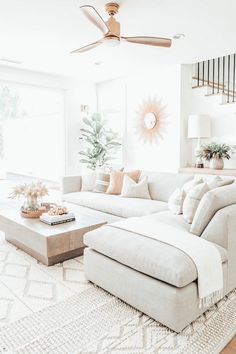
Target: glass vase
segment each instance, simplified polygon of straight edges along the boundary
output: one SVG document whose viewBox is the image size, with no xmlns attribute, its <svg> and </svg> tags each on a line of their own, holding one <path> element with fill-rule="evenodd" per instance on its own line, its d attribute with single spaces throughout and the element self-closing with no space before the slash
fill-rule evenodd
<svg viewBox="0 0 236 354">
<path fill-rule="evenodd" d="M 29 211 L 34 211 L 39 209 L 40 205 L 37 197 L 29 196 L 25 201 L 24 206 L 23 204 L 23 209 Z"/>
</svg>

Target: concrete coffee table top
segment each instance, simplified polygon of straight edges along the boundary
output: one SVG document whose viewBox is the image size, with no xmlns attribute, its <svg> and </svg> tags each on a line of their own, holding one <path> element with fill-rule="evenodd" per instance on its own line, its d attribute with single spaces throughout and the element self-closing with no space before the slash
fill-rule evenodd
<svg viewBox="0 0 236 354">
<path fill-rule="evenodd" d="M 0 230 L 4 231 L 6 240 L 12 243 L 31 255 L 46 265 L 51 265 L 82 254 L 84 249 L 83 238 L 84 234 L 107 223 L 105 219 L 101 217 L 82 215 L 75 212 L 76 221 L 66 223 L 52 226 L 46 224 L 37 219 L 31 219 L 22 217 L 19 210 L 13 209 L 8 209 L 4 210 L 0 210 Z"/>
</svg>

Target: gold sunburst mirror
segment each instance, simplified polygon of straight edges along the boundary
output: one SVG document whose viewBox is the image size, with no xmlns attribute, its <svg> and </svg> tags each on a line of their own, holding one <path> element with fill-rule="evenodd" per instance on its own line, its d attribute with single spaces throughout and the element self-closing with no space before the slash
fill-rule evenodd
<svg viewBox="0 0 236 354">
<path fill-rule="evenodd" d="M 162 104 L 161 100 L 157 100 L 155 97 L 153 98 L 148 97 L 150 98 L 144 100 L 138 107 L 136 111 L 135 131 L 139 139 L 146 143 L 151 143 L 149 144 L 157 143 L 159 139 L 164 139 L 163 135 L 166 130 L 166 126 L 168 122 L 166 121 L 167 115 L 166 110 L 166 106 Z"/>
</svg>

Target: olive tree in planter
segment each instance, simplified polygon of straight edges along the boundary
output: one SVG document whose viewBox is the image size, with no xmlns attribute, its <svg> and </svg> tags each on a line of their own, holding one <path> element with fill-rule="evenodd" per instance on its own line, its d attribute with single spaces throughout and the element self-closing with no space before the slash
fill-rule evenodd
<svg viewBox="0 0 236 354">
<path fill-rule="evenodd" d="M 82 157 L 79 162 L 86 164 L 87 168 L 94 170 L 99 167 L 107 166 L 110 161 L 114 159 L 114 154 L 121 148 L 121 144 L 120 139 L 118 134 L 112 130 L 106 127 L 106 122 L 99 113 L 95 113 L 89 118 L 83 118 L 84 127 L 80 129 L 82 139 L 85 144 L 85 149 L 79 152 Z"/>
<path fill-rule="evenodd" d="M 233 146 L 225 144 L 219 144 L 215 142 L 211 142 L 213 143 L 206 144 L 202 146 L 200 151 L 199 156 L 207 161 L 210 161 L 210 165 L 209 167 L 213 169 L 223 169 L 224 165 L 224 159 L 230 159 L 232 154 L 233 154 L 236 147 L 236 146 Z"/>
</svg>

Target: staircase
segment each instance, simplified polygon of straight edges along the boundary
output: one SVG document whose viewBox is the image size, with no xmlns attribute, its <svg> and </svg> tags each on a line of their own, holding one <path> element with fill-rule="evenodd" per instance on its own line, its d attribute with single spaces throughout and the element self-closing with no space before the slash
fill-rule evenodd
<svg viewBox="0 0 236 354">
<path fill-rule="evenodd" d="M 233 55 L 229 55 L 217 58 L 196 63 L 194 66 L 193 84 L 192 88 L 194 89 L 203 87 L 207 87 L 207 92 L 204 96 L 220 95 L 222 99 L 221 104 L 229 104 L 236 103 L 236 87 L 235 83 L 236 77 L 236 54 L 231 54 Z"/>
</svg>

